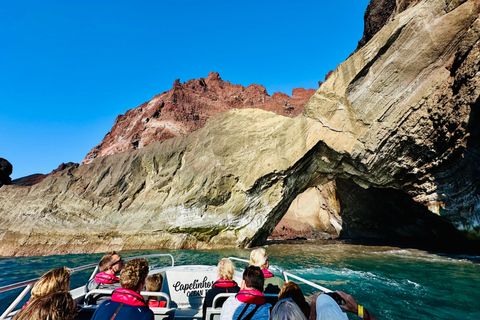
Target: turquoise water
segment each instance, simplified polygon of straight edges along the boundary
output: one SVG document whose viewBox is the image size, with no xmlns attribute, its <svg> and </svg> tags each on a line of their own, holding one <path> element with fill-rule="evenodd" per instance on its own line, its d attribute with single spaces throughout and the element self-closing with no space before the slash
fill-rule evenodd
<svg viewBox="0 0 480 320">
<path fill-rule="evenodd" d="M 273 245 L 266 247 L 272 271 L 283 269 L 326 287 L 345 291 L 351 294 L 380 319 L 480 319 L 480 257 L 452 256 L 427 252 L 418 250 L 389 247 L 367 246 L 334 243 L 328 244 Z M 30 279 L 39 276 L 49 269 L 63 265 L 74 267 L 97 262 L 102 254 L 72 255 L 41 257 L 0 258 L 0 286 Z M 216 264 L 221 257 L 232 256 L 248 258 L 250 250 L 238 249 L 226 249 L 206 251 L 180 250 L 168 250 L 141 252 L 123 252 L 123 257 L 151 253 L 169 253 L 175 256 L 175 264 Z M 85 284 L 90 272 L 72 274 L 72 288 Z M 14 298 L 11 294 L 0 294 L 0 311 L 2 312 Z M 306 286 L 301 286 L 306 296 L 310 296 L 316 291 Z M 358 319 L 355 315 L 349 319 Z"/>
</svg>

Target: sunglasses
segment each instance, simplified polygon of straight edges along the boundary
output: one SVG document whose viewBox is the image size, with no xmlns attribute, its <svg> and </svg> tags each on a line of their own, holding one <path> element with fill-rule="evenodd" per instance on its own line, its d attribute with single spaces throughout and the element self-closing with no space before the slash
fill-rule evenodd
<svg viewBox="0 0 480 320">
<path fill-rule="evenodd" d="M 124 260 L 120 258 L 120 259 L 113 263 L 113 265 L 112 263 L 110 267 L 112 267 L 117 264 L 119 263 L 123 264 Z"/>
</svg>

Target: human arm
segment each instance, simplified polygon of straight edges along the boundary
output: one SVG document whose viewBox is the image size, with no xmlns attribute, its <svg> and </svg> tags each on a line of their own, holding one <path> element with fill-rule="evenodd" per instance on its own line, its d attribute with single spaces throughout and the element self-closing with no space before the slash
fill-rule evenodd
<svg viewBox="0 0 480 320">
<path fill-rule="evenodd" d="M 334 291 L 337 293 L 345 300 L 345 305 L 340 305 L 340 308 L 348 312 L 354 313 L 355 314 L 359 316 L 362 315 L 364 320 L 378 320 L 378 319 L 369 313 L 366 308 L 358 304 L 356 300 L 352 296 L 341 291 Z M 360 312 L 359 314 L 359 310 L 360 308 Z"/>
</svg>

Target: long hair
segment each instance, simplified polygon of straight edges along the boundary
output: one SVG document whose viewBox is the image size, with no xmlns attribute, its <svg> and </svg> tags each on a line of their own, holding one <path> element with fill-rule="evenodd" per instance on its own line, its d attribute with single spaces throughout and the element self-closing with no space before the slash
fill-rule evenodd
<svg viewBox="0 0 480 320">
<path fill-rule="evenodd" d="M 25 309 L 19 311 L 11 320 L 73 320 L 77 318 L 78 311 L 76 305 L 69 292 L 53 292 L 37 298 L 30 302 Z"/>
<path fill-rule="evenodd" d="M 230 259 L 226 258 L 222 258 L 219 262 L 217 268 L 218 278 L 221 279 L 228 280 L 232 280 L 234 275 L 234 272 L 235 268 L 233 263 Z"/>
<path fill-rule="evenodd" d="M 53 292 L 68 292 L 69 290 L 71 270 L 66 267 L 58 267 L 50 270 L 40 277 L 40 278 L 34 285 L 31 291 L 31 295 L 30 302 L 40 297 Z"/>
<path fill-rule="evenodd" d="M 290 298 L 297 304 L 304 314 L 306 318 L 309 318 L 310 312 L 310 307 L 307 302 L 300 287 L 294 282 L 285 282 L 279 293 L 278 298 L 280 300 Z"/>
</svg>

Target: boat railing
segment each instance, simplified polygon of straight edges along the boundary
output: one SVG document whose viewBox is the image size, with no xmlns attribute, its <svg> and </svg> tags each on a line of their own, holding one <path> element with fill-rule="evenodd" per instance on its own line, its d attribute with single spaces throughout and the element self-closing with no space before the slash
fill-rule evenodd
<svg viewBox="0 0 480 320">
<path fill-rule="evenodd" d="M 0 317 L 0 320 L 5 319 L 17 306 L 27 294 L 28 294 L 35 283 L 40 277 L 32 279 L 1 287 L 0 288 L 0 293 L 6 292 L 12 290 L 19 288 L 25 287 L 23 290 L 7 308 Z M 170 254 L 148 254 L 150 255 L 145 255 L 126 258 L 123 260 L 127 261 L 136 258 L 144 258 L 165 257 L 169 257 L 171 260 L 171 266 L 173 267 L 175 262 L 174 257 Z M 70 269 L 73 273 L 81 271 L 92 268 L 95 268 L 90 277 L 89 280 L 93 279 L 95 275 L 98 271 L 98 264 L 90 264 Z"/>
<path fill-rule="evenodd" d="M 298 276 L 282 270 L 279 270 L 282 274 L 285 280 L 285 282 L 289 282 L 289 278 L 292 278 L 302 282 L 308 285 L 324 292 L 331 292 L 333 291 L 329 289 L 325 287 L 324 287 L 305 279 Z M 235 257 L 229 257 L 228 259 L 242 262 L 249 263 L 249 260 L 244 259 Z"/>
<path fill-rule="evenodd" d="M 169 257 L 171 260 L 171 266 L 173 267 L 175 263 L 174 258 L 171 254 L 148 254 L 150 255 L 145 255 L 130 257 L 124 259 L 124 261 L 128 261 L 133 259 L 136 258 L 143 258 L 162 257 Z M 96 265 L 96 267 L 93 271 L 89 279 L 89 280 L 93 279 L 98 272 L 98 265 Z"/>
<path fill-rule="evenodd" d="M 140 293 L 143 297 L 147 297 L 151 296 L 160 297 L 164 298 L 166 301 L 165 308 L 170 308 L 170 296 L 167 294 L 163 292 L 149 291 L 141 291 Z M 104 289 L 93 289 L 85 294 L 84 301 L 89 301 L 89 297 L 95 294 L 109 295 L 113 295 L 114 290 Z M 85 302 L 84 306 L 90 306 L 90 304 Z"/>
<path fill-rule="evenodd" d="M 285 271 L 281 271 L 284 277 L 285 281 L 285 282 L 289 282 L 289 277 L 300 281 L 315 288 L 323 291 L 324 292 L 331 292 L 333 291 L 329 289 L 325 287 L 324 287 L 305 279 L 290 273 Z"/>
</svg>

